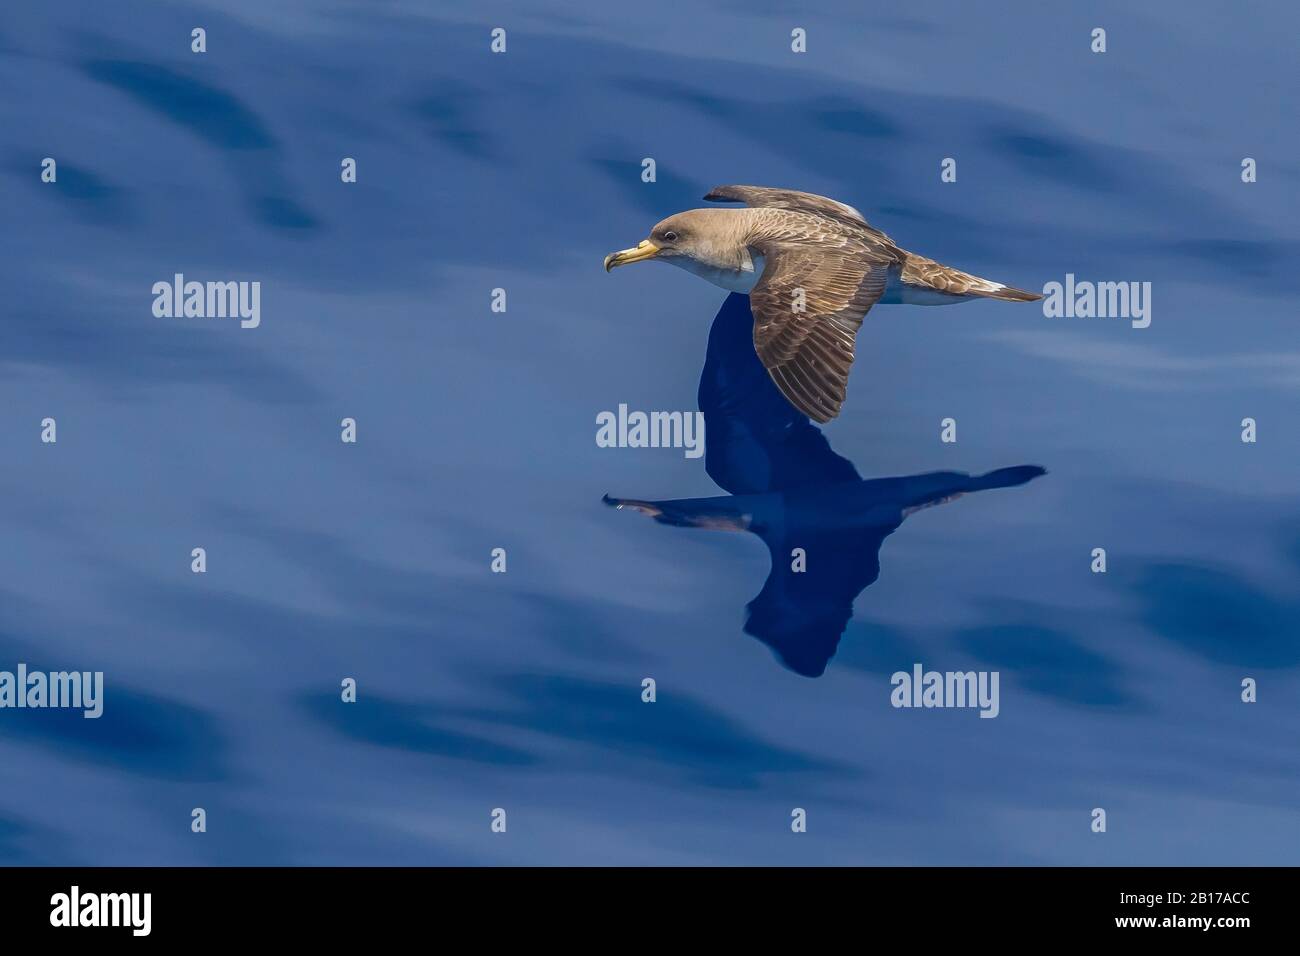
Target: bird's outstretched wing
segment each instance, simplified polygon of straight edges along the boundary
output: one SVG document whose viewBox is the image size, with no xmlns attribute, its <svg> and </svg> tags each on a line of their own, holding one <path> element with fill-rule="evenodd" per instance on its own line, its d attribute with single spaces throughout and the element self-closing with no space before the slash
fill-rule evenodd
<svg viewBox="0 0 1300 956">
<path fill-rule="evenodd" d="M 822 432 L 781 393 L 755 352 L 753 333 L 755 322 L 748 295 L 733 293 L 725 300 L 712 325 L 698 391 L 699 407 L 705 418 L 707 440 L 705 454 L 706 472 L 721 488 L 735 495 L 780 491 L 858 480 L 861 476 L 847 459 L 833 451 Z"/>
<path fill-rule="evenodd" d="M 868 310 L 883 294 L 892 260 L 887 254 L 877 254 L 869 245 L 843 237 L 825 236 L 818 243 L 773 243 L 761 249 L 765 259 L 764 273 L 749 295 L 755 320 L 754 348 L 773 380 L 791 404 L 820 424 L 836 418 L 845 400 L 850 367 L 854 358 L 855 336 Z"/>
<path fill-rule="evenodd" d="M 703 197 L 706 201 L 723 202 L 740 202 L 755 208 L 777 208 L 814 214 L 852 227 L 873 229 L 862 214 L 854 207 L 820 195 L 795 190 L 747 185 L 725 185 L 716 187 Z"/>
</svg>

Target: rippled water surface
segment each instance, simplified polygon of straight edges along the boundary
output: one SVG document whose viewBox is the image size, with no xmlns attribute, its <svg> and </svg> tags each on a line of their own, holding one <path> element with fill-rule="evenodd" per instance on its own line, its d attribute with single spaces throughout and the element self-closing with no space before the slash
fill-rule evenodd
<svg viewBox="0 0 1300 956">
<path fill-rule="evenodd" d="M 11 5 L 0 23 L 5 292 L 0 334 L 0 499 L 6 536 L 0 585 L 0 666 L 104 671 L 105 715 L 0 709 L 0 862 L 73 864 L 770 863 L 1295 863 L 1299 836 L 1300 492 L 1295 91 L 1293 4 L 1188 10 L 1183 5 L 932 4 L 881 11 L 844 1 L 797 13 L 771 2 L 673 4 L 254 2 Z M 738 391 L 742 419 L 771 398 L 742 361 L 746 301 L 655 263 L 604 274 L 600 260 L 721 183 L 783 184 L 851 202 L 905 248 L 1024 289 L 1064 279 L 1152 282 L 1152 323 L 1044 317 L 1038 306 L 982 301 L 942 310 L 883 305 L 867 317 L 843 415 L 778 462 L 761 436 L 710 421 L 709 466 L 677 449 L 599 449 L 594 417 L 605 409 L 717 410 L 704 360 Z M 1000 715 L 890 707 L 890 674 L 914 666 L 1001 673 Z M 261 324 L 153 317 L 151 286 L 180 272 L 193 279 L 261 281 Z M 838 557 L 800 579 L 768 563 L 795 535 Z M 601 496 L 640 502 L 661 521 L 606 507 Z M 1091 808 L 1108 809 L 1108 833 L 1089 832 Z M 1088 51 L 1093 27 L 1107 28 L 1109 53 Z M 507 54 L 487 50 L 494 26 L 508 29 Z M 339 442 L 341 418 L 357 419 L 358 444 Z M 340 183 L 341 158 L 357 158 L 359 182 Z M 808 30 L 808 54 L 789 52 L 793 27 Z M 790 833 L 791 808 L 808 810 L 808 833 Z M 489 573 L 491 549 L 507 549 L 508 573 Z M 189 52 L 192 27 L 207 29 L 208 53 Z M 190 833 L 191 808 L 207 809 L 208 833 Z M 45 156 L 58 159 L 58 184 L 39 182 Z M 190 573 L 193 547 L 208 550 L 207 575 Z M 358 680 L 358 703 L 338 700 L 343 677 Z M 57 419 L 58 444 L 39 442 L 44 417 Z M 1259 703 L 1240 702 L 1242 678 L 1258 681 Z M 1240 182 L 1242 157 L 1258 161 L 1258 183 Z M 942 158 L 958 160 L 957 183 L 939 181 Z M 958 420 L 958 442 L 938 441 L 945 417 Z M 1258 421 L 1258 443 L 1240 441 L 1242 418 Z M 495 807 L 509 813 L 506 835 L 489 832 Z M 1095 547 L 1107 549 L 1107 574 L 1088 570 Z M 489 310 L 492 289 L 508 290 L 506 313 Z M 642 158 L 657 160 L 657 183 L 641 182 Z M 657 703 L 640 702 L 644 677 L 657 680 Z"/>
</svg>

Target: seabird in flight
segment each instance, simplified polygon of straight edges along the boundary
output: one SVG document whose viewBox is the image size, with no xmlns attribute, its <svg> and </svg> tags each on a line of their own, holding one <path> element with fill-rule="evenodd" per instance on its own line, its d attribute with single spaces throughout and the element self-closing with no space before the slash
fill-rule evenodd
<svg viewBox="0 0 1300 956">
<path fill-rule="evenodd" d="M 815 422 L 825 423 L 838 415 L 844 401 L 856 334 L 868 310 L 877 302 L 929 305 L 951 304 L 979 297 L 1021 302 L 1042 299 L 1040 295 L 974 276 L 902 249 L 852 207 L 816 194 L 768 187 L 735 185 L 718 187 L 703 198 L 710 201 L 741 202 L 750 208 L 694 209 L 663 219 L 638 246 L 611 254 L 604 259 L 605 269 L 654 258 L 677 265 L 729 291 L 748 293 L 754 315 L 753 345 L 769 375 L 789 402 Z"/>
</svg>

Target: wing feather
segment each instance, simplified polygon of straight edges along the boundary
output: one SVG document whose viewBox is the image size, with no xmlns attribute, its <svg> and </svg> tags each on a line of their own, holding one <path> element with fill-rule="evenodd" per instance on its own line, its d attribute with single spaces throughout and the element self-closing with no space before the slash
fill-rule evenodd
<svg viewBox="0 0 1300 956">
<path fill-rule="evenodd" d="M 716 187 L 703 197 L 706 201 L 721 202 L 740 202 L 755 208 L 776 208 L 808 213 L 848 226 L 859 229 L 864 228 L 881 237 L 888 239 L 885 234 L 870 225 L 860 211 L 850 205 L 819 195 L 795 190 L 747 185 L 725 185 Z"/>
<path fill-rule="evenodd" d="M 756 351 L 773 380 L 791 404 L 819 424 L 838 416 L 846 397 L 848 376 L 854 359 L 855 337 L 867 311 L 882 296 L 891 269 L 897 272 L 905 255 L 884 233 L 871 226 L 857 209 L 824 196 L 799 191 L 747 185 L 717 186 L 704 197 L 708 201 L 739 202 L 765 211 L 747 241 L 765 257 L 764 273 L 750 293 Z"/>
<path fill-rule="evenodd" d="M 851 242 L 770 243 L 760 247 L 766 261 L 763 275 L 749 295 L 755 319 L 754 336 L 755 350 L 774 381 L 791 404 L 819 424 L 837 417 L 846 397 L 848 376 L 854 357 L 855 336 L 867 311 L 882 295 L 893 259 L 865 243 Z"/>
</svg>

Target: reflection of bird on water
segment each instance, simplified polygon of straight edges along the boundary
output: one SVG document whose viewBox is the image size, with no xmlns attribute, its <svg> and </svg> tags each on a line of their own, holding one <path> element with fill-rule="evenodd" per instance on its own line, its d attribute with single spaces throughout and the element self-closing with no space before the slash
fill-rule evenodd
<svg viewBox="0 0 1300 956">
<path fill-rule="evenodd" d="M 743 203 L 750 208 L 697 209 L 679 213 L 658 223 L 638 246 L 607 255 L 604 269 L 652 259 L 672 263 L 730 291 L 748 293 L 753 307 L 752 346 L 776 385 L 791 404 L 815 421 L 826 422 L 838 415 L 845 399 L 849 369 L 854 359 L 855 336 L 868 310 L 878 302 L 929 305 L 953 304 L 979 297 L 1020 302 L 1039 300 L 1043 296 L 984 279 L 899 248 L 886 234 L 870 225 L 856 209 L 825 197 L 799 191 L 751 186 L 721 186 L 708 193 L 706 200 Z"/>
<path fill-rule="evenodd" d="M 755 355 L 750 338 L 752 320 L 748 298 L 733 293 L 713 322 L 698 399 L 706 420 L 706 471 L 730 496 L 656 501 L 605 497 L 609 505 L 641 511 L 669 525 L 754 532 L 767 544 L 773 565 L 761 592 L 749 604 L 745 631 L 769 645 L 788 668 L 811 678 L 822 675 L 852 614 L 853 600 L 879 576 L 879 550 L 884 540 L 913 512 L 972 492 L 1023 484 L 1045 473 L 1037 466 L 1008 467 L 980 476 L 943 472 L 863 481 L 849 461 L 833 451 L 820 430 L 784 401 Z M 794 550 L 801 549 L 805 569 L 798 572 Z"/>
</svg>

